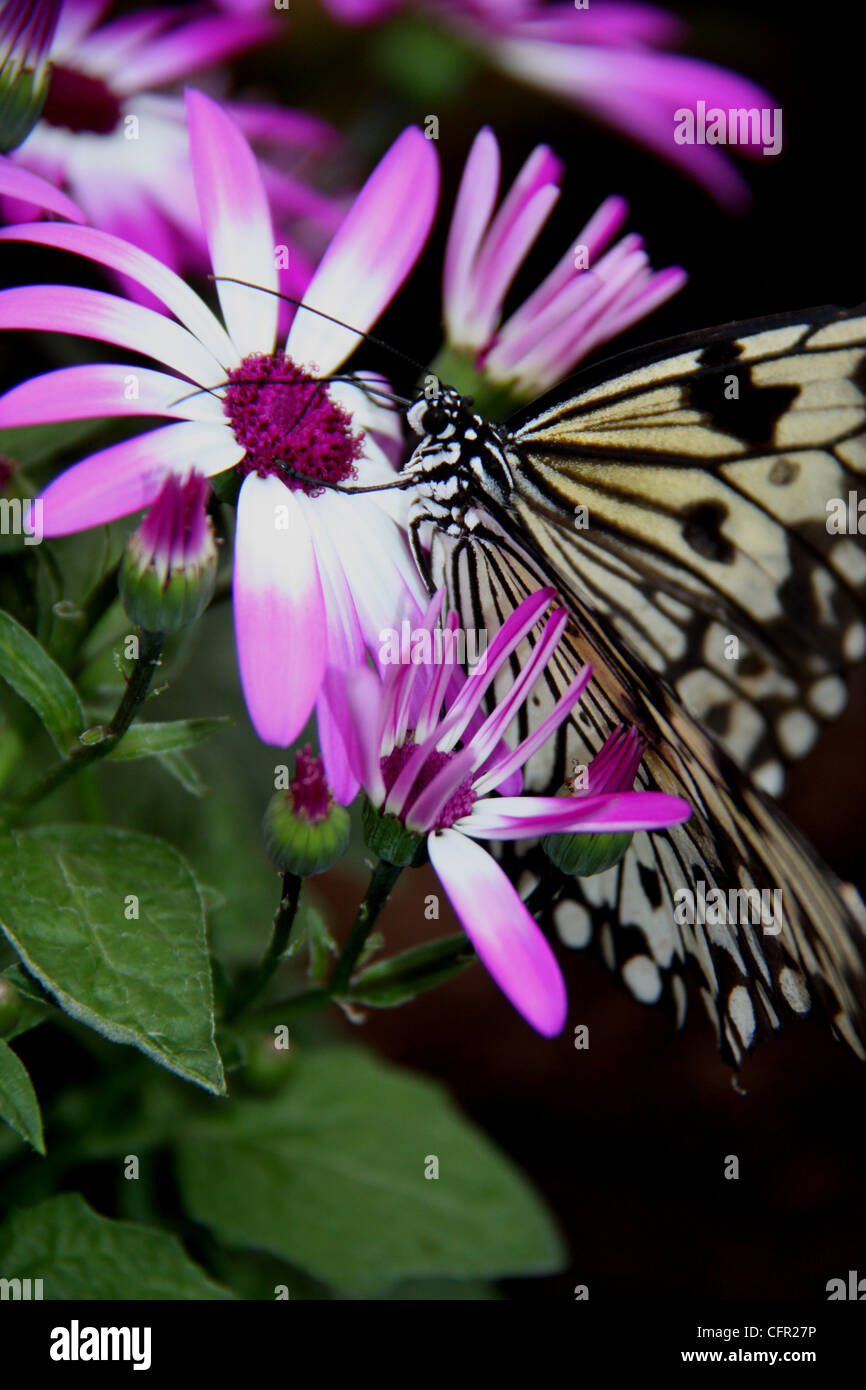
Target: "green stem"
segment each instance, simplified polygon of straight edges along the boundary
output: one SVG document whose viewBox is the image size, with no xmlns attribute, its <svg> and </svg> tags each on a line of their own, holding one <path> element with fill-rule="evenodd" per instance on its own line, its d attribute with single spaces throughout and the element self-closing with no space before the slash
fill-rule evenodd
<svg viewBox="0 0 866 1390">
<path fill-rule="evenodd" d="M 378 916 L 401 872 L 401 868 L 384 861 L 379 862 L 373 874 L 366 894 L 337 962 L 329 987 L 332 995 L 337 996 L 345 993 L 356 965 Z"/>
<path fill-rule="evenodd" d="M 381 860 L 373 874 L 364 899 L 339 956 L 331 979 L 328 984 L 304 991 L 271 1005 L 247 1021 L 263 1027 L 266 1019 L 274 1018 L 278 1023 L 288 1015 L 312 1011 L 333 1002 L 337 998 L 351 998 L 350 981 L 368 938 L 385 903 L 403 869 Z"/>
<path fill-rule="evenodd" d="M 273 932 L 267 951 L 258 969 L 245 985 L 236 990 L 225 1012 L 224 1021 L 230 1022 L 237 1018 L 264 989 L 277 969 L 285 953 L 297 912 L 303 879 L 286 871 L 283 875 L 281 898 L 273 920 Z"/>
<path fill-rule="evenodd" d="M 4 821 L 15 820 L 46 796 L 53 792 L 83 768 L 92 764 L 110 753 L 126 732 L 147 695 L 155 670 L 160 662 L 166 634 L 142 631 L 140 637 L 140 652 L 119 705 L 109 724 L 102 729 L 100 741 L 81 745 L 73 750 L 69 758 L 51 768 L 19 797 L 1 809 Z"/>
</svg>

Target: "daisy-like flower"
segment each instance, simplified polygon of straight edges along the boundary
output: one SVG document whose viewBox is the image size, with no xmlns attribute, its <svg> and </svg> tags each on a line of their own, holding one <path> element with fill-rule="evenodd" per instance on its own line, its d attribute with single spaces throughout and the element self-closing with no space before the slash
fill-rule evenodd
<svg viewBox="0 0 866 1390">
<path fill-rule="evenodd" d="M 484 669 L 476 666 L 454 694 L 450 666 L 390 666 L 383 684 L 368 667 L 345 675 L 352 722 L 350 755 L 385 836 L 392 836 L 395 821 L 412 836 L 425 838 L 431 863 L 480 958 L 506 996 L 536 1030 L 550 1037 L 564 1026 L 567 1003 L 562 975 L 547 941 L 502 869 L 476 841 L 521 839 L 554 833 L 610 833 L 662 828 L 689 818 L 690 806 L 678 798 L 655 792 L 585 793 L 567 797 L 491 796 L 492 792 L 506 784 L 568 716 L 591 676 L 591 667 L 584 667 L 537 728 L 512 750 L 502 738 L 549 661 L 568 621 L 564 609 L 548 615 L 531 654 L 506 697 L 470 732 L 485 692 L 514 652 L 549 609 L 556 592 L 548 587 L 530 596 L 511 615 L 490 644 Z M 433 632 L 445 592 L 440 590 L 425 614 L 424 626 Z M 411 862 L 411 838 L 401 863 Z M 448 616 L 447 625 L 456 626 L 456 614 Z"/>
<path fill-rule="evenodd" d="M 354 666 L 368 650 L 377 655 L 381 633 L 406 602 L 424 598 L 401 525 L 402 494 L 346 495 L 296 479 L 287 468 L 332 485 L 353 477 L 365 485 L 394 477 L 390 453 L 400 440 L 400 420 L 351 382 L 326 382 L 360 341 L 357 334 L 312 312 L 297 312 L 284 347 L 276 347 L 277 308 L 273 234 L 265 190 L 251 148 L 229 117 L 211 99 L 192 91 L 187 96 L 195 184 L 225 325 L 173 271 L 126 241 L 94 229 L 43 223 L 0 229 L 0 239 L 29 241 L 74 252 L 131 277 L 160 299 L 174 319 L 109 293 L 63 285 L 15 287 L 0 293 L 0 327 L 38 329 L 101 339 L 157 360 L 162 371 L 111 363 L 63 368 L 23 382 L 0 398 L 0 427 L 103 416 L 166 416 L 173 422 L 116 444 L 75 463 L 49 485 L 42 498 L 45 536 L 63 536 L 134 512 L 154 501 L 168 472 L 185 475 L 191 466 L 210 477 L 235 468 L 242 480 L 237 505 L 233 595 L 238 658 L 243 689 L 252 721 L 263 740 L 284 747 L 300 732 L 318 698 L 320 734 L 330 781 L 340 801 L 350 797 L 339 709 L 320 691 L 326 666 Z M 438 193 L 438 162 L 433 146 L 416 127 L 400 136 L 366 183 L 317 269 L 304 302 L 367 330 L 410 272 L 430 229 Z"/>
<path fill-rule="evenodd" d="M 271 10 L 269 18 L 203 12 L 200 6 L 153 7 L 100 24 L 108 5 L 104 0 L 67 0 L 50 51 L 51 67 L 47 96 L 40 120 L 13 158 L 62 188 L 84 209 L 88 221 L 151 252 L 173 269 L 200 271 L 206 267 L 206 250 L 190 189 L 193 178 L 182 97 L 161 90 L 201 70 L 267 42 L 283 31 Z M 316 259 L 341 220 L 346 204 L 319 191 L 303 178 L 312 161 L 334 149 L 339 139 L 331 126 L 309 114 L 261 103 L 227 102 L 226 108 L 260 154 L 262 172 L 287 253 L 281 288 L 299 298 L 309 280 Z M 33 213 L 19 204 L 6 208 L 5 221 L 27 221 Z"/>
<path fill-rule="evenodd" d="M 736 206 L 748 201 L 748 187 L 729 158 L 717 146 L 676 144 L 674 112 L 703 100 L 708 108 L 773 110 L 778 104 L 765 90 L 735 72 L 696 58 L 664 50 L 683 40 L 686 25 L 664 9 L 630 0 L 595 0 L 580 9 L 570 0 L 413 0 L 413 6 L 435 22 L 448 26 L 506 73 L 583 109 L 681 169 L 725 205 Z M 345 24 L 365 24 L 386 18 L 405 5 L 406 0 L 322 0 L 335 18 Z M 251 13 L 255 0 L 223 0 L 225 7 Z M 763 149 L 758 142 L 738 145 L 738 153 L 759 157 Z"/>
<path fill-rule="evenodd" d="M 0 152 L 14 149 L 26 136 L 38 118 L 47 90 L 49 52 L 60 12 L 60 0 L 7 0 L 0 14 Z"/>
<path fill-rule="evenodd" d="M 620 197 L 609 197 L 572 241 L 563 257 L 530 297 L 503 322 L 503 307 L 508 290 L 558 199 L 563 165 L 546 145 L 535 148 L 497 210 L 500 175 L 500 150 L 492 130 L 483 128 L 473 143 L 460 185 L 445 253 L 443 295 L 447 349 L 432 369 L 455 386 L 483 399 L 484 384 L 502 389 L 516 401 L 533 398 L 563 378 L 593 350 L 644 317 L 679 290 L 688 278 L 679 266 L 653 272 L 641 237 L 632 234 L 609 246 L 626 217 L 629 205 Z"/>
</svg>

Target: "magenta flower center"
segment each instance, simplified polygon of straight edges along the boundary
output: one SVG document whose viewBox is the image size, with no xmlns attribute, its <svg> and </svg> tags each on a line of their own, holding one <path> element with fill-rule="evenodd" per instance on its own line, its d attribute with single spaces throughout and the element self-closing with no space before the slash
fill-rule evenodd
<svg viewBox="0 0 866 1390">
<path fill-rule="evenodd" d="M 458 820 L 470 814 L 476 797 L 470 779 L 466 779 L 451 796 L 442 808 L 435 823 L 430 829 L 449 829 Z M 387 794 L 391 790 L 399 775 L 420 751 L 416 744 L 410 741 L 393 749 L 391 753 L 381 758 L 380 766 Z M 419 796 L 441 769 L 455 757 L 455 753 L 435 751 L 429 754 L 420 768 L 412 789 L 413 798 Z"/>
<path fill-rule="evenodd" d="M 122 110 L 120 101 L 102 80 L 63 66 L 52 66 L 48 93 L 41 117 L 50 125 L 64 127 L 76 133 L 85 132 L 101 135 L 110 135 L 120 122 Z"/>
<path fill-rule="evenodd" d="M 325 777 L 322 759 L 312 754 L 311 747 L 308 743 L 305 748 L 297 754 L 295 775 L 289 784 L 293 813 L 313 823 L 318 823 L 328 818 L 331 807 L 331 795 Z"/>
<path fill-rule="evenodd" d="M 269 355 L 251 355 L 228 373 L 230 383 L 224 397 L 224 408 L 237 440 L 248 451 L 238 465 L 240 474 L 276 475 L 292 490 L 300 489 L 315 496 L 323 489 L 289 475 L 288 468 L 326 483 L 339 483 L 358 476 L 355 466 L 363 451 L 363 436 L 352 432 L 352 416 L 331 398 L 325 384 L 302 370 L 281 350 Z"/>
</svg>

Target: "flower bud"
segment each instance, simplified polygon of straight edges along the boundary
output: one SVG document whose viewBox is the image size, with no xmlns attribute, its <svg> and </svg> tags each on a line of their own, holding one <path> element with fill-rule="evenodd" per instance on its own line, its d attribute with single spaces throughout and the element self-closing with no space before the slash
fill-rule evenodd
<svg viewBox="0 0 866 1390">
<path fill-rule="evenodd" d="M 341 858 L 347 848 L 350 836 L 350 817 L 346 808 L 336 803 L 326 782 L 321 758 L 312 754 L 309 745 L 297 755 L 295 775 L 286 791 L 278 791 L 268 804 L 263 822 L 263 832 L 268 853 L 278 868 L 303 878 L 326 872 Z"/>
<path fill-rule="evenodd" d="M 50 77 L 48 55 L 61 8 L 61 0 L 7 0 L 0 15 L 0 153 L 11 151 L 23 143 L 40 117 L 47 95 Z"/>
<path fill-rule="evenodd" d="M 148 632 L 173 633 L 191 625 L 201 614 L 212 596 L 216 576 L 217 558 L 212 524 L 206 513 L 209 485 L 207 479 L 193 471 L 184 481 L 173 474 L 167 475 L 160 492 L 138 528 L 129 540 L 121 564 L 119 580 L 122 602 L 129 617 Z"/>
<path fill-rule="evenodd" d="M 636 729 L 619 725 L 587 768 L 576 766 L 574 776 L 559 792 L 560 796 L 600 795 L 631 791 L 636 777 L 645 745 Z M 548 835 L 542 841 L 543 849 L 552 863 L 565 874 L 586 877 L 601 873 L 612 867 L 622 859 L 632 839 L 632 833 L 617 832 L 584 834 L 576 833 Z"/>
</svg>

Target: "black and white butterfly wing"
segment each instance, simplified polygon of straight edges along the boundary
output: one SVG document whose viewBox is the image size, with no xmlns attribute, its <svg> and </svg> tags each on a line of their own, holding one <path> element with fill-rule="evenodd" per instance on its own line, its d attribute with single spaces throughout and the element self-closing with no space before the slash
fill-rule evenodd
<svg viewBox="0 0 866 1390">
<path fill-rule="evenodd" d="M 684 1017 L 689 966 L 715 1025 L 722 1055 L 734 1063 L 786 1018 L 818 1011 L 859 1055 L 866 1055 L 866 932 L 856 894 L 848 903 L 841 884 L 781 815 L 680 705 L 672 691 L 619 643 L 609 641 L 604 629 L 563 581 L 506 535 L 491 515 L 465 536 L 433 535 L 433 582 L 444 583 L 465 624 L 495 631 L 526 595 L 545 582 L 554 582 L 573 617 L 554 658 L 518 720 L 514 736 L 522 736 L 543 716 L 582 663 L 591 660 L 595 676 L 570 720 L 527 767 L 528 790 L 543 790 L 559 784 L 573 760 L 586 762 L 618 723 L 637 723 L 649 743 L 637 785 L 685 797 L 695 809 L 688 823 L 654 834 L 637 834 L 621 864 L 594 878 L 563 880 L 545 911 L 566 945 L 593 947 L 639 1001 L 666 1006 L 679 1023 Z M 701 883 L 706 892 L 775 889 L 781 910 L 770 931 L 749 922 L 679 923 L 677 891 Z M 552 869 L 538 846 L 506 846 L 508 856 L 523 847 L 524 857 L 514 865 L 527 892 L 538 877 L 552 882 Z M 525 663 L 534 635 L 511 658 L 514 673 Z M 496 678 L 493 695 L 500 699 L 512 681 L 507 669 Z"/>
<path fill-rule="evenodd" d="M 846 700 L 845 669 L 866 652 L 863 601 L 866 590 L 866 551 L 860 534 L 838 534 L 840 512 L 847 518 L 849 496 L 866 472 L 866 314 L 828 309 L 729 326 L 655 346 L 651 362 L 629 354 L 580 375 L 559 389 L 552 404 L 539 403 L 508 426 L 517 456 L 513 508 L 520 533 L 528 535 L 558 573 L 567 575 L 584 603 L 604 619 L 652 669 L 665 676 L 687 708 L 714 733 L 736 762 L 774 795 L 782 788 L 784 764 L 809 752 L 823 722 L 840 714 Z"/>
<path fill-rule="evenodd" d="M 863 313 L 829 309 L 729 326 L 670 342 L 583 372 L 501 429 L 514 486 L 505 505 L 492 487 L 470 532 L 431 530 L 434 582 L 444 582 L 465 623 L 496 630 L 527 591 L 553 581 L 573 615 L 568 638 L 523 724 L 541 717 L 579 661 L 592 660 L 596 677 L 570 725 L 532 761 L 529 783 L 536 791 L 561 784 L 571 759 L 586 760 L 617 723 L 637 723 L 648 742 L 643 784 L 686 797 L 696 809 L 688 824 L 661 834 L 636 836 L 622 864 L 595 879 L 573 880 L 552 911 L 562 938 L 575 946 L 592 941 L 638 998 L 684 1009 L 683 965 L 694 966 L 725 1054 L 735 1061 L 786 1016 L 818 1010 L 861 1056 L 866 1032 L 866 943 L 860 907 L 751 781 L 779 790 L 783 763 L 809 751 L 821 720 L 839 714 L 845 699 L 844 672 L 866 647 L 861 604 L 866 575 L 861 539 L 828 529 L 828 502 L 846 498 L 866 467 L 864 412 L 866 322 Z M 777 891 L 783 902 L 781 931 L 772 935 L 753 925 L 676 922 L 676 890 L 703 882 L 707 889 Z"/>
</svg>

